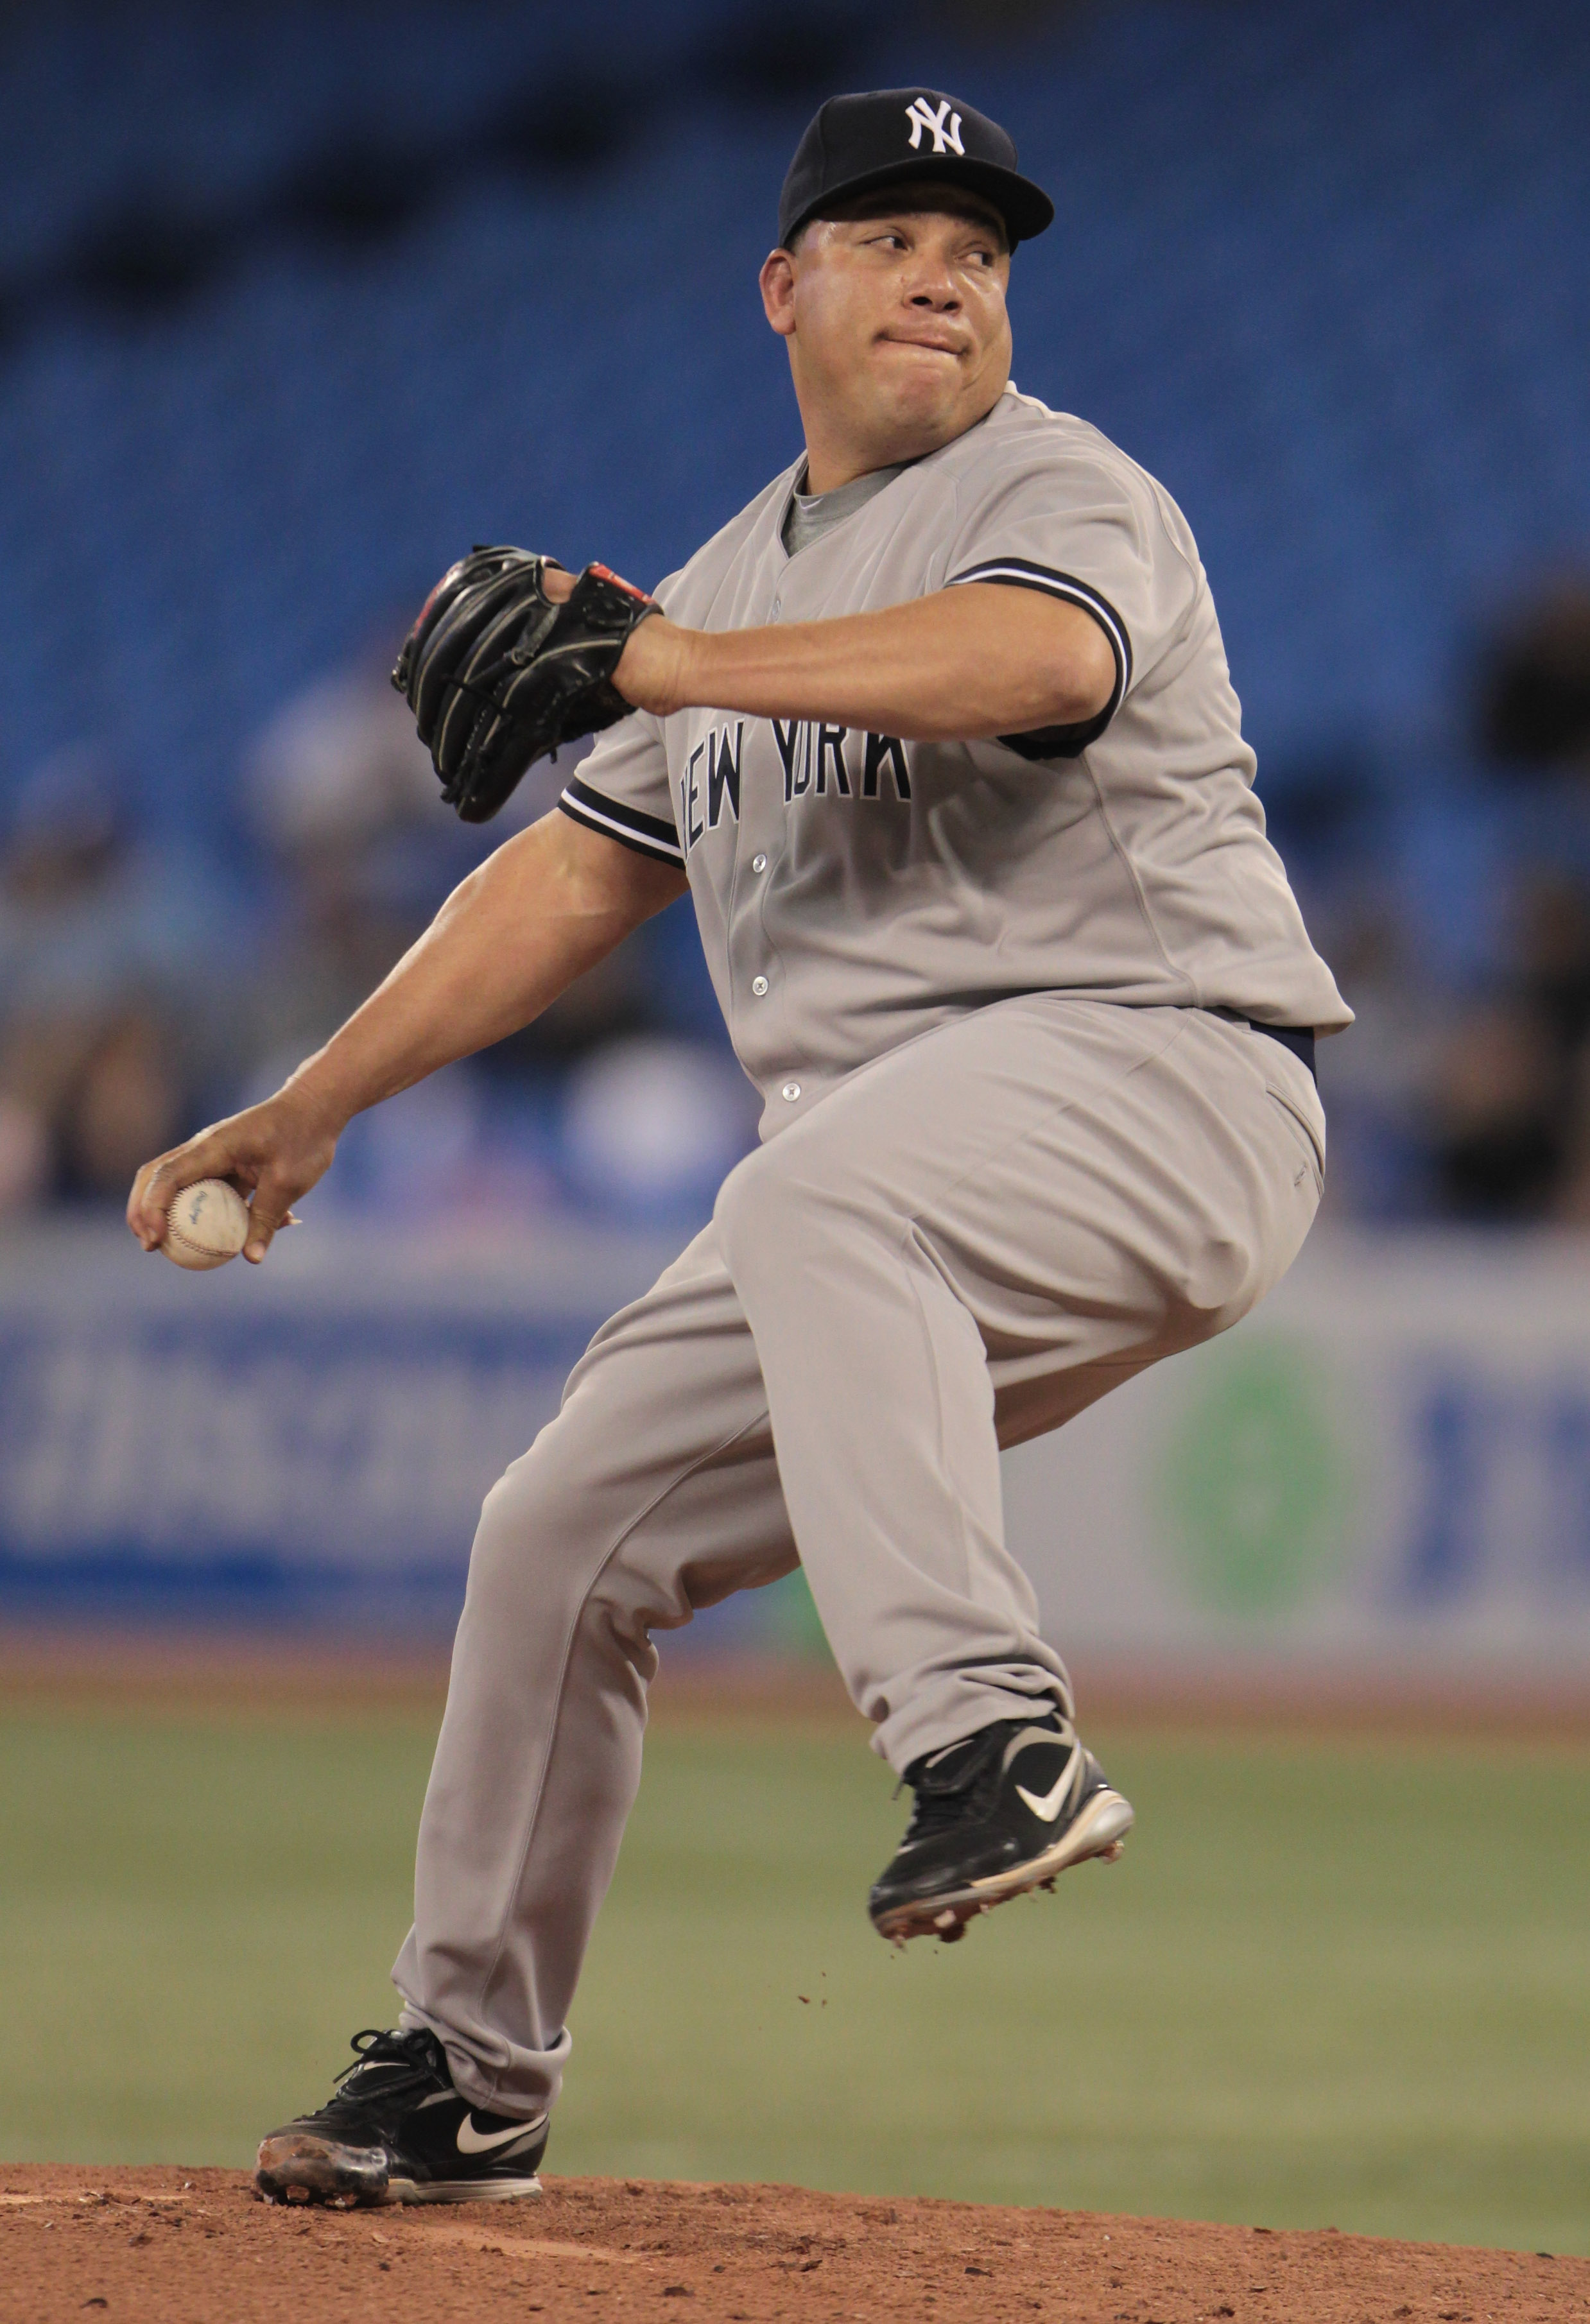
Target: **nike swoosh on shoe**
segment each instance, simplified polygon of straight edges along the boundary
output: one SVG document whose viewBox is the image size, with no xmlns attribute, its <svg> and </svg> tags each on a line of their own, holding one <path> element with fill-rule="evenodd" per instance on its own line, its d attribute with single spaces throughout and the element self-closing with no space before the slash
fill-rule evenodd
<svg viewBox="0 0 1590 2324">
<path fill-rule="evenodd" d="M 1049 1791 L 1041 1796 L 1034 1794 L 1020 1784 L 1015 1786 L 1018 1796 L 1034 1815 L 1043 1821 L 1051 1822 L 1057 1819 L 1065 1797 L 1074 1780 L 1075 1769 L 1073 1762 L 1069 1760 Z"/>
<path fill-rule="evenodd" d="M 500 2131 L 481 2134 L 475 2128 L 472 2114 L 467 2112 L 458 2124 L 456 2137 L 458 2150 L 464 2154 L 482 2154 L 501 2150 L 504 2154 L 511 2151 L 513 2144 L 538 2135 L 543 2126 L 541 2119 L 532 2123 L 515 2122 Z"/>
</svg>

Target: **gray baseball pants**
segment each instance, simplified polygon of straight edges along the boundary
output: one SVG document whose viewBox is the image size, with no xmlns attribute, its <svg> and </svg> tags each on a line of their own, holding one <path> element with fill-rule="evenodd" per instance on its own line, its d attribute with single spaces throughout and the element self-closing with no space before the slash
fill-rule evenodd
<svg viewBox="0 0 1590 2324">
<path fill-rule="evenodd" d="M 638 1784 L 655 1632 L 734 1591 L 771 1582 L 800 1563 L 851 1699 L 876 1726 L 873 1746 L 897 1769 L 997 1720 L 1071 1707 L 1065 1666 L 1039 1632 L 1034 1591 L 1003 1545 L 998 1449 L 1056 1427 L 1135 1372 L 1235 1323 L 1279 1277 L 1302 1243 L 1321 1194 L 1324 1119 L 1308 1070 L 1278 1042 L 1198 1010 L 1137 1009 L 1044 994 L 997 1003 L 927 1033 L 856 1072 L 730 1173 L 708 1225 L 647 1294 L 600 1330 L 569 1379 L 560 1411 L 485 1500 L 419 1839 L 415 1923 L 394 1969 L 407 2025 L 429 2025 L 443 2041 L 459 2089 L 479 2107 L 531 2116 L 555 2100 L 569 2046 L 566 2014 Z"/>
</svg>

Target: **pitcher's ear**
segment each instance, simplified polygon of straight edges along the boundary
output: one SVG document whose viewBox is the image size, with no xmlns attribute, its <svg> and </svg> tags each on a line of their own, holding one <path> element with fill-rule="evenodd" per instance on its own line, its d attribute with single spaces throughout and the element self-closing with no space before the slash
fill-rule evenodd
<svg viewBox="0 0 1590 2324">
<path fill-rule="evenodd" d="M 781 336 L 790 337 L 794 329 L 794 257 L 789 250 L 780 247 L 770 253 L 760 270 L 759 281 L 765 314 L 771 327 Z"/>
</svg>

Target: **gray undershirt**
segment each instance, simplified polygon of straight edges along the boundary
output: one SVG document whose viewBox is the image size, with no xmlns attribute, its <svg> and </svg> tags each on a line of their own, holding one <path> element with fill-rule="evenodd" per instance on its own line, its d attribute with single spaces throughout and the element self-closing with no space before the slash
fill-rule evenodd
<svg viewBox="0 0 1590 2324">
<path fill-rule="evenodd" d="M 791 558 L 866 504 L 897 477 L 910 463 L 903 463 L 873 471 L 824 494 L 809 495 L 797 488 L 791 496 L 781 535 L 785 551 Z M 807 481 L 804 466 L 799 483 Z"/>
</svg>

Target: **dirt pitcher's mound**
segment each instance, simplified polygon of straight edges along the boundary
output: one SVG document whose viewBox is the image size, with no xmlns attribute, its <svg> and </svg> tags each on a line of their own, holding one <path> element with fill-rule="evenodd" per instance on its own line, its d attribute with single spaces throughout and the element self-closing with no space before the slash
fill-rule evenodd
<svg viewBox="0 0 1590 2324">
<path fill-rule="evenodd" d="M 503 2205 L 331 2212 L 275 2209 L 257 2200 L 243 2174 L 210 2170 L 0 2167 L 0 2317 L 46 2324 L 98 2317 L 152 2324 L 280 2324 L 282 2317 L 456 2324 L 458 2318 L 657 2316 L 682 2324 L 784 2324 L 784 2319 L 977 2319 L 980 2324 L 1191 2324 L 1202 2319 L 1253 2319 L 1253 2324 L 1482 2324 L 1490 2316 L 1520 2324 L 1590 2316 L 1590 2261 L 1351 2237 L 926 2201 L 832 2196 L 778 2186 L 702 2186 L 550 2178 L 541 2200 Z"/>
</svg>

